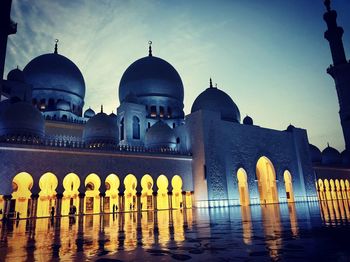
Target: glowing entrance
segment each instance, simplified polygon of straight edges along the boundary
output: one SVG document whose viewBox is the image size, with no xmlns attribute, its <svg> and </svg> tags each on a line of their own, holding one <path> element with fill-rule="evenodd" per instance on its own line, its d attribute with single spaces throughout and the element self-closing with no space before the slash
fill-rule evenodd
<svg viewBox="0 0 350 262">
<path fill-rule="evenodd" d="M 113 174 L 110 174 L 106 179 L 105 183 L 106 189 L 106 194 L 104 202 L 104 212 L 111 212 L 119 210 L 119 191 L 120 181 L 117 175 Z"/>
<path fill-rule="evenodd" d="M 69 173 L 64 177 L 63 181 L 63 185 L 64 189 L 62 201 L 62 208 L 61 213 L 62 215 L 66 215 L 73 214 L 75 210 L 76 211 L 79 210 L 79 192 L 78 190 L 80 186 L 80 181 L 79 177 L 75 174 L 73 173 Z"/>
<path fill-rule="evenodd" d="M 42 175 L 39 181 L 39 186 L 41 190 L 39 193 L 39 197 L 37 207 L 37 216 L 39 217 L 43 217 L 50 216 L 51 210 L 53 207 L 55 211 L 56 205 L 56 189 L 58 185 L 58 180 L 56 176 L 52 173 L 44 173 L 46 174 Z"/>
<path fill-rule="evenodd" d="M 141 182 L 142 189 L 141 196 L 141 210 L 152 210 L 153 208 L 153 194 L 152 196 L 153 190 L 152 192 L 153 184 L 153 180 L 151 176 L 147 174 L 142 177 Z"/>
<path fill-rule="evenodd" d="M 169 208 L 168 197 L 168 190 L 167 190 L 169 183 L 167 177 L 164 175 L 160 175 L 157 180 L 157 185 L 158 189 L 157 194 L 157 208 L 160 209 L 167 209 Z"/>
<path fill-rule="evenodd" d="M 172 205 L 173 209 L 183 208 L 182 207 L 182 180 L 180 176 L 176 175 L 172 178 L 171 182 L 172 188 Z"/>
<path fill-rule="evenodd" d="M 240 168 L 237 172 L 238 185 L 239 189 L 240 201 L 241 206 L 248 206 L 249 204 L 249 194 L 247 180 L 247 175 L 244 169 L 242 168 Z"/>
<path fill-rule="evenodd" d="M 137 180 L 135 176 L 131 174 L 130 174 L 126 176 L 124 180 L 125 190 L 124 194 L 125 200 L 125 205 L 124 210 L 127 211 L 131 211 L 136 210 L 137 206 L 136 192 Z"/>
<path fill-rule="evenodd" d="M 320 178 L 317 183 L 318 185 L 319 198 L 320 200 L 324 200 L 326 199 L 324 187 L 323 181 Z"/>
<path fill-rule="evenodd" d="M 99 193 L 100 193 L 99 189 L 101 185 L 101 181 L 97 174 L 92 173 L 86 177 L 85 182 L 86 191 L 85 194 L 85 213 L 91 214 L 92 213 L 100 213 L 100 197 Z"/>
<path fill-rule="evenodd" d="M 258 160 L 256 168 L 256 172 L 258 181 L 258 185 L 260 197 L 260 204 L 278 203 L 277 187 L 276 182 L 276 176 L 275 171 L 273 165 L 269 159 L 267 157 L 263 156 Z"/>
<path fill-rule="evenodd" d="M 29 202 L 31 195 L 31 191 L 33 184 L 33 179 L 31 175 L 25 172 L 21 172 L 14 177 L 12 184 L 13 189 L 12 198 L 10 206 L 10 215 L 16 216 L 18 212 L 21 218 L 26 218 L 29 216 L 30 212 L 30 207 Z"/>
<path fill-rule="evenodd" d="M 284 180 L 286 192 L 287 202 L 294 202 L 294 194 L 292 181 L 292 177 L 289 171 L 287 169 L 284 173 Z"/>
</svg>

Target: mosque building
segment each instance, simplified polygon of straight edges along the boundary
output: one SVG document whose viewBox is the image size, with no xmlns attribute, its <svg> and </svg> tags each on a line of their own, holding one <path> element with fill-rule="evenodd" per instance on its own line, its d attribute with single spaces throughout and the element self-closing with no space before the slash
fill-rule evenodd
<svg viewBox="0 0 350 262">
<path fill-rule="evenodd" d="M 1 158 L 0 209 L 5 215 L 14 216 L 19 214 L 21 218 L 49 216 L 53 208 L 56 215 L 67 215 L 72 212 L 72 207 L 76 207 L 76 214 L 108 213 L 114 211 L 137 211 L 259 204 L 305 201 L 314 201 L 331 189 L 325 185 L 321 192 L 317 179 L 321 181 L 337 181 L 341 189 L 339 197 L 350 199 L 350 189 L 348 179 L 350 160 L 348 150 L 350 146 L 350 96 L 345 89 L 350 83 L 349 65 L 344 55 L 338 53 L 342 46 L 342 29 L 336 25 L 336 13 L 326 2 L 327 10 L 325 17 L 328 27 L 326 38 L 330 42 L 334 63 L 327 71 L 335 78 L 341 107 L 340 113 L 347 149 L 341 154 L 330 146 L 321 153 L 315 146 L 309 144 L 306 130 L 291 125 L 282 131 L 269 129 L 255 125 L 252 118 L 247 115 L 242 121 L 239 109 L 231 97 L 224 92 L 225 87 L 213 86 L 211 79 L 208 86 L 193 102 L 190 114 L 185 115 L 183 102 L 185 90 L 180 76 L 174 67 L 163 59 L 153 55 L 151 42 L 146 56 L 135 61 L 125 70 L 118 87 L 120 104 L 115 113 L 107 114 L 102 107 L 98 112 L 86 107 L 84 100 L 86 91 L 84 76 L 74 62 L 59 52 L 57 40 L 53 52 L 41 55 L 33 59 L 21 70 L 17 68 L 10 71 L 1 86 L 0 121 L 0 154 Z M 16 25 L 11 21 L 10 12 L 11 0 L 1 2 L 0 68 L 3 75 L 7 37 L 16 31 Z"/>
</svg>

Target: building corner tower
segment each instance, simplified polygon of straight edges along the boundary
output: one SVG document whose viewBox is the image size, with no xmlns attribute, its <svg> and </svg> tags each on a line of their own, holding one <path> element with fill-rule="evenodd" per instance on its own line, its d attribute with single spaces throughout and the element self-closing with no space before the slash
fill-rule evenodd
<svg viewBox="0 0 350 262">
<path fill-rule="evenodd" d="M 337 12 L 331 9 L 330 0 L 325 0 L 324 3 L 327 10 L 323 17 L 327 25 L 327 30 L 324 35 L 325 39 L 327 39 L 329 43 L 331 51 L 332 57 L 333 62 L 327 70 L 327 73 L 331 75 L 335 82 L 338 98 L 340 110 L 339 113 L 344 137 L 346 149 L 350 151 L 350 62 L 346 58 L 342 38 L 344 32 L 343 28 L 337 25 Z"/>
<path fill-rule="evenodd" d="M 12 0 L 1 0 L 0 3 L 0 78 L 0 97 L 1 99 L 2 89 L 2 82 L 4 70 L 7 42 L 8 36 L 17 32 L 17 24 L 14 23 L 11 19 L 10 12 L 11 14 L 11 8 Z"/>
</svg>

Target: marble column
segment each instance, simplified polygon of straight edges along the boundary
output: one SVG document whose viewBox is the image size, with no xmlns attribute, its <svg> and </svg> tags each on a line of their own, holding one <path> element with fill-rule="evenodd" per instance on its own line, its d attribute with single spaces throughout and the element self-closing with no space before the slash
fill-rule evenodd
<svg viewBox="0 0 350 262">
<path fill-rule="evenodd" d="M 31 217 L 35 217 L 33 218 L 37 217 L 37 209 L 39 194 L 33 194 L 31 195 L 32 201 L 32 212 L 31 210 L 32 214 Z"/>
<path fill-rule="evenodd" d="M 13 195 L 5 195 L 3 196 L 4 202 L 4 212 L 3 210 L 4 217 L 6 214 L 7 219 L 9 216 L 10 207 L 12 196 Z"/>
<path fill-rule="evenodd" d="M 187 208 L 186 203 L 186 191 L 182 191 L 182 200 L 183 204 L 181 205 L 183 205 L 183 209 Z"/>
<path fill-rule="evenodd" d="M 104 214 L 104 208 L 105 194 L 106 193 L 102 192 L 100 194 L 100 213 L 103 214 Z"/>
<path fill-rule="evenodd" d="M 137 198 L 137 211 L 139 212 L 143 211 L 141 209 L 141 192 L 137 192 L 136 194 Z"/>
<path fill-rule="evenodd" d="M 124 193 L 119 193 L 119 205 L 118 210 L 119 212 L 123 212 L 125 210 L 124 205 L 124 201 L 125 201 L 124 197 Z"/>
<path fill-rule="evenodd" d="M 153 199 L 154 209 L 156 212 L 157 208 L 157 192 L 153 192 Z"/>
<path fill-rule="evenodd" d="M 56 196 L 56 202 L 57 200 L 56 205 L 55 216 L 57 217 L 61 216 L 62 202 L 63 195 L 62 193 L 58 193 Z"/>
<path fill-rule="evenodd" d="M 170 210 L 174 209 L 172 207 L 172 192 L 170 191 L 169 190 L 167 194 L 168 194 L 168 195 L 169 210 Z"/>
</svg>

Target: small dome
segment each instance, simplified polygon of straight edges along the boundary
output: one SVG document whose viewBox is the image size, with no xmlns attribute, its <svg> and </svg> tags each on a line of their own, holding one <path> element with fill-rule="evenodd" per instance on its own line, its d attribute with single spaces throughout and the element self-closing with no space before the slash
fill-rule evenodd
<svg viewBox="0 0 350 262">
<path fill-rule="evenodd" d="M 234 122 L 240 122 L 240 114 L 239 110 L 237 106 L 231 98 L 231 97 L 224 92 L 212 86 L 208 88 L 197 97 L 194 102 L 191 109 L 191 113 L 201 110 L 207 110 L 216 112 L 220 112 L 222 121 L 223 120 Z"/>
<path fill-rule="evenodd" d="M 85 143 L 90 144 L 101 144 L 99 143 L 108 144 L 118 144 L 118 127 L 116 122 L 109 116 L 102 112 L 97 114 L 88 120 L 84 128 L 83 133 L 83 139 Z"/>
<path fill-rule="evenodd" d="M 344 150 L 341 154 L 341 159 L 342 165 L 346 166 L 350 166 L 350 152 L 348 150 Z"/>
<path fill-rule="evenodd" d="M 39 92 L 45 95 L 49 91 L 55 94 L 60 93 L 72 94 L 84 99 L 85 93 L 85 84 L 83 76 L 78 67 L 70 60 L 66 57 L 56 53 L 51 53 L 38 56 L 29 62 L 23 70 L 25 74 L 28 83 L 32 85 L 33 91 L 33 97 L 35 91 L 37 97 Z"/>
<path fill-rule="evenodd" d="M 124 73 L 121 79 L 119 87 L 119 99 L 121 104 L 131 92 L 138 97 L 156 96 L 165 97 L 170 97 L 183 102 L 184 94 L 184 90 L 182 81 L 178 73 L 173 66 L 166 61 L 160 58 L 152 56 L 147 56 L 136 61 L 129 66 Z"/>
<path fill-rule="evenodd" d="M 295 128 L 295 126 L 291 124 L 287 127 L 286 131 L 288 132 L 292 132 Z"/>
<path fill-rule="evenodd" d="M 315 145 L 309 144 L 309 148 L 310 152 L 311 160 L 313 163 L 320 163 L 322 160 L 322 156 L 321 152 Z"/>
<path fill-rule="evenodd" d="M 115 121 L 117 121 L 118 118 L 117 115 L 112 112 L 109 116 Z"/>
<path fill-rule="evenodd" d="M 243 120 L 243 124 L 248 125 L 253 125 L 253 119 L 249 116 L 247 115 Z"/>
<path fill-rule="evenodd" d="M 67 101 L 61 100 L 57 103 L 56 108 L 57 110 L 68 111 L 70 111 L 71 110 L 70 105 Z"/>
<path fill-rule="evenodd" d="M 84 112 L 84 117 L 87 118 L 93 118 L 91 117 L 95 116 L 95 111 L 90 108 L 88 109 Z"/>
<path fill-rule="evenodd" d="M 24 83 L 26 82 L 26 79 L 24 74 L 23 71 L 17 68 L 12 70 L 8 73 L 7 78 L 7 80 L 12 81 Z"/>
<path fill-rule="evenodd" d="M 34 107 L 29 103 L 21 101 L 17 102 L 11 102 L 5 101 L 1 103 L 0 110 L 0 137 L 9 136 L 23 136 L 30 137 L 43 138 L 45 129 L 44 118 L 40 111 Z"/>
<path fill-rule="evenodd" d="M 325 165 L 337 165 L 341 163 L 341 159 L 340 154 L 336 149 L 331 147 L 328 144 L 328 147 L 323 150 L 322 153 L 322 164 Z"/>
<path fill-rule="evenodd" d="M 160 148 L 164 147 L 169 148 L 175 148 L 176 146 L 176 139 L 175 135 L 174 130 L 170 128 L 167 124 L 162 121 L 159 121 L 150 127 L 146 133 L 145 138 L 145 146 L 148 148 Z"/>
</svg>

